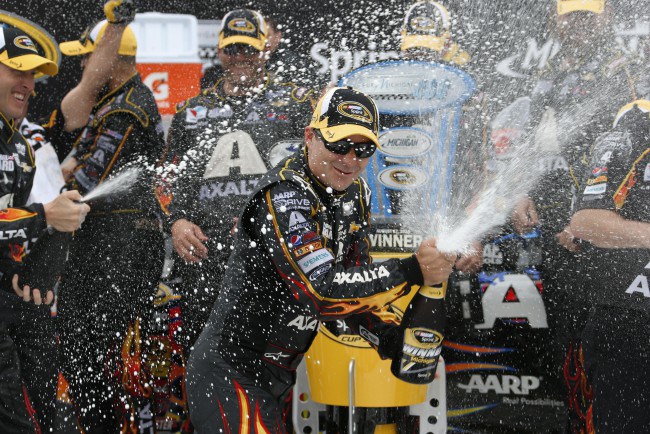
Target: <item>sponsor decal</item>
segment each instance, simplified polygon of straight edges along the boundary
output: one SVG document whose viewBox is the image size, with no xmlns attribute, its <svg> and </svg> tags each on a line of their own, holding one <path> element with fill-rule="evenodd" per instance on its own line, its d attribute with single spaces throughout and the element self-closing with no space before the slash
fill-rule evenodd
<svg viewBox="0 0 650 434">
<path fill-rule="evenodd" d="M 2 171 L 13 172 L 14 170 L 15 165 L 14 164 L 14 160 L 15 160 L 13 155 L 8 155 L 0 154 L 0 170 Z"/>
<path fill-rule="evenodd" d="M 27 238 L 27 234 L 25 233 L 25 229 L 17 229 L 15 230 L 11 229 L 4 231 L 0 231 L 0 240 L 11 240 L 15 238 Z"/>
<path fill-rule="evenodd" d="M 400 165 L 392 166 L 381 171 L 378 176 L 378 181 L 383 185 L 389 188 L 397 190 L 403 190 L 417 188 L 425 184 L 429 176 L 422 169 L 410 166 Z"/>
<path fill-rule="evenodd" d="M 283 358 L 288 358 L 291 356 L 278 351 L 277 353 L 265 353 L 263 357 L 268 358 L 275 361 L 280 361 L 282 357 Z"/>
<path fill-rule="evenodd" d="M 566 159 L 562 156 L 553 156 L 551 157 L 543 158 L 539 160 L 540 168 L 544 173 L 549 172 L 558 171 L 569 172 L 569 165 Z"/>
<path fill-rule="evenodd" d="M 292 211 L 290 215 L 289 224 L 289 232 L 293 232 L 308 226 L 307 222 L 301 212 L 297 211 Z"/>
<path fill-rule="evenodd" d="M 494 244 L 489 243 L 484 246 L 483 252 L 483 256 L 484 264 L 489 265 L 498 265 L 503 264 L 503 254 L 498 246 Z"/>
<path fill-rule="evenodd" d="M 330 224 L 328 223 L 324 223 L 322 232 L 323 236 L 327 238 L 332 239 L 332 228 Z"/>
<path fill-rule="evenodd" d="M 296 247 L 315 239 L 319 239 L 317 234 L 313 231 L 308 231 L 302 234 L 294 234 L 290 235 L 289 241 L 292 246 Z"/>
<path fill-rule="evenodd" d="M 226 105 L 223 107 L 216 107 L 209 110 L 207 116 L 209 118 L 229 118 L 233 116 L 233 111 L 230 105 Z"/>
<path fill-rule="evenodd" d="M 331 270 L 332 266 L 331 264 L 327 264 L 325 265 L 320 267 L 313 272 L 309 277 L 309 281 L 314 281 L 326 274 Z"/>
<path fill-rule="evenodd" d="M 643 181 L 646 182 L 650 182 L 650 163 L 648 163 L 645 168 L 644 173 Z"/>
<path fill-rule="evenodd" d="M 587 185 L 591 185 L 607 182 L 608 178 L 607 176 L 603 175 L 597 177 L 589 179 L 587 182 Z"/>
<path fill-rule="evenodd" d="M 281 113 L 269 112 L 266 117 L 268 121 L 288 122 L 289 120 L 289 116 L 285 113 Z"/>
<path fill-rule="evenodd" d="M 602 166 L 608 166 L 606 165 L 610 162 L 613 152 L 611 151 L 607 151 L 600 157 L 599 161 L 599 165 Z"/>
<path fill-rule="evenodd" d="M 484 379 L 482 375 L 476 374 L 472 376 L 467 384 L 458 383 L 457 386 L 469 393 L 476 391 L 482 394 L 486 394 L 490 392 L 502 395 L 508 394 L 521 395 L 527 395 L 533 390 L 539 388 L 540 384 L 540 378 L 533 376 L 498 375 L 494 374 L 487 375 Z"/>
<path fill-rule="evenodd" d="M 304 331 L 311 330 L 316 331 L 319 323 L 317 318 L 301 315 L 297 315 L 293 320 L 288 323 L 288 326 L 297 328 L 299 330 Z"/>
<path fill-rule="evenodd" d="M 324 247 L 321 241 L 316 241 L 297 248 L 293 250 L 294 255 L 299 258 L 303 256 L 316 250 L 322 249 Z"/>
<path fill-rule="evenodd" d="M 29 50 L 38 53 L 38 52 L 34 44 L 30 38 L 26 36 L 22 35 L 17 37 L 14 40 L 14 45 L 20 48 Z"/>
<path fill-rule="evenodd" d="M 323 249 L 318 250 L 311 253 L 297 261 L 298 265 L 305 274 L 309 273 L 318 267 L 330 262 L 334 260 L 334 258 L 328 250 L 323 248 Z"/>
<path fill-rule="evenodd" d="M 26 147 L 24 144 L 20 143 L 16 143 L 15 146 L 18 153 L 22 155 L 25 155 L 26 151 Z M 44 139 L 43 136 L 39 134 L 40 135 L 34 136 L 31 139 L 41 142 L 45 140 Z"/>
<path fill-rule="evenodd" d="M 625 291 L 628 294 L 633 294 L 638 293 L 642 294 L 646 298 L 650 298 L 650 288 L 648 282 L 648 277 L 644 275 L 638 275 L 635 279 Z M 650 262 L 643 268 L 647 269 L 645 270 L 650 269 Z"/>
<path fill-rule="evenodd" d="M 369 330 L 362 326 L 359 326 L 359 335 L 371 343 L 376 346 L 379 346 L 380 341 L 378 336 L 370 332 Z"/>
<path fill-rule="evenodd" d="M 339 284 L 366 283 L 374 281 L 374 280 L 390 276 L 390 272 L 388 270 L 385 266 L 380 266 L 379 268 L 375 269 L 364 270 L 361 272 L 352 273 L 342 272 L 337 272 L 332 282 Z"/>
<path fill-rule="evenodd" d="M 608 174 L 608 169 L 606 166 L 602 167 L 598 166 L 600 167 L 596 167 L 591 171 L 592 176 L 597 176 L 604 175 Z"/>
<path fill-rule="evenodd" d="M 283 199 L 273 200 L 274 206 L 277 208 L 282 207 L 287 208 L 281 211 L 299 210 L 306 211 L 311 211 L 311 204 L 309 199 L 303 198 L 298 199 Z"/>
<path fill-rule="evenodd" d="M 337 110 L 341 115 L 366 123 L 372 123 L 374 119 L 373 115 L 368 108 L 356 102 L 345 101 L 341 103 L 337 106 Z"/>
<path fill-rule="evenodd" d="M 196 123 L 200 120 L 206 118 L 207 114 L 207 108 L 202 106 L 197 106 L 190 108 L 186 109 L 186 117 L 185 121 L 188 123 Z"/>
<path fill-rule="evenodd" d="M 248 20 L 244 18 L 236 18 L 228 22 L 228 28 L 235 31 L 239 32 L 250 33 L 255 33 L 256 28 L 255 25 Z"/>
<path fill-rule="evenodd" d="M 595 195 L 602 194 L 606 193 L 607 185 L 608 184 L 604 183 L 602 184 L 594 185 L 586 187 L 583 193 L 585 195 Z"/>
<path fill-rule="evenodd" d="M 296 192 L 294 191 L 288 191 L 290 192 L 286 192 L 275 194 L 272 200 L 274 203 L 279 200 L 293 198 L 296 194 Z"/>
<path fill-rule="evenodd" d="M 348 202 L 344 202 L 342 206 L 344 216 L 351 216 L 354 210 L 354 201 L 352 200 Z"/>
<path fill-rule="evenodd" d="M 168 99 L 170 94 L 169 89 L 169 72 L 165 71 L 159 72 L 153 72 L 147 75 L 143 82 L 151 91 L 156 101 L 164 101 Z"/>
<path fill-rule="evenodd" d="M 254 124 L 263 122 L 261 118 L 257 112 L 253 111 L 248 114 L 244 122 L 244 123 L 249 124 L 253 123 Z"/>
<path fill-rule="evenodd" d="M 299 150 L 302 145 L 302 139 L 292 139 L 278 142 L 273 146 L 269 152 L 269 160 L 271 167 L 274 167 L 284 159 L 298 150 Z"/>
<path fill-rule="evenodd" d="M 433 145 L 433 140 L 431 136 L 424 131 L 414 128 L 391 128 L 380 133 L 379 140 L 381 147 L 381 152 L 391 156 L 402 157 L 414 157 L 425 153 L 429 151 Z"/>
</svg>

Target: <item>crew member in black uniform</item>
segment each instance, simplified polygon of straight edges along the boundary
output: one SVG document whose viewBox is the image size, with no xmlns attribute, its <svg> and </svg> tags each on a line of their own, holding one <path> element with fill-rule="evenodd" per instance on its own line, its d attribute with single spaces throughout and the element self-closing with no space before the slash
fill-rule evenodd
<svg viewBox="0 0 650 434">
<path fill-rule="evenodd" d="M 311 114 L 311 92 L 293 83 L 276 82 L 272 73 L 266 72 L 264 52 L 266 33 L 263 17 L 254 10 L 235 10 L 224 15 L 218 50 L 224 72 L 214 85 L 197 96 L 179 104 L 169 132 L 167 164 L 164 176 L 172 188 L 160 194 L 161 203 L 166 204 L 174 248 L 181 260 L 175 260 L 174 276 L 183 279 L 178 292 L 182 295 L 183 331 L 180 341 L 188 348 L 193 344 L 207 320 L 218 289 L 216 284 L 221 278 L 232 247 L 235 222 L 241 206 L 264 173 L 299 147 L 302 128 Z"/>
<path fill-rule="evenodd" d="M 248 430 L 252 432 L 286 432 L 280 416 L 283 399 L 295 382 L 295 370 L 318 331 L 294 326 L 297 316 L 328 321 L 354 316 L 374 317 L 375 321 L 358 321 L 361 334 L 374 343 L 383 356 L 389 357 L 402 347 L 378 335 L 381 325 L 398 324 L 397 318 L 386 309 L 387 304 L 410 291 L 410 285 L 441 283 L 450 274 L 455 257 L 446 257 L 436 249 L 434 238 L 424 241 L 415 256 L 371 264 L 368 237 L 370 190 L 360 176 L 378 145 L 378 113 L 373 101 L 365 95 L 350 88 L 335 88 L 328 91 L 318 103 L 309 127 L 305 128 L 305 146 L 282 162 L 258 182 L 240 217 L 234 249 L 209 321 L 197 342 L 188 364 L 187 390 L 192 422 L 200 433 Z"/>
<path fill-rule="evenodd" d="M 61 165 L 68 174 L 67 185 L 87 194 L 124 169 L 139 168 L 139 179 L 127 193 L 105 196 L 93 202 L 93 213 L 89 214 L 82 229 L 75 233 L 62 279 L 59 297 L 63 372 L 70 385 L 73 399 L 79 411 L 81 425 L 88 431 L 104 429 L 112 432 L 138 426 L 138 419 L 144 414 L 138 400 L 152 397 L 151 385 L 147 380 L 144 360 L 140 360 L 140 324 L 143 314 L 148 311 L 161 273 L 164 256 L 163 236 L 154 192 L 153 167 L 162 154 L 164 147 L 162 122 L 152 93 L 142 82 L 136 68 L 135 59 L 137 44 L 133 31 L 125 25 L 133 19 L 135 12 L 130 2 L 114 0 L 105 5 L 107 20 L 90 27 L 80 40 L 60 43 L 61 51 L 67 55 L 88 55 L 83 75 L 94 73 L 89 66 L 99 52 L 103 37 L 114 27 L 121 27 L 121 34 L 101 91 L 68 159 Z M 64 109 L 49 126 L 55 132 L 65 130 L 69 119 Z"/>
<path fill-rule="evenodd" d="M 650 291 L 648 281 L 650 274 L 650 100 L 642 99 L 626 105 L 620 110 L 613 130 L 600 136 L 597 140 L 590 159 L 591 163 L 577 208 L 577 213 L 572 217 L 570 229 L 574 236 L 590 243 L 583 243 L 586 257 L 595 264 L 588 271 L 594 274 L 593 282 L 587 290 L 592 301 L 586 326 L 582 332 L 582 352 L 587 376 L 593 388 L 593 407 L 588 411 L 593 417 L 593 429 L 598 433 L 622 433 L 641 432 L 650 427 L 650 376 L 650 356 L 647 349 L 650 318 Z"/>
<path fill-rule="evenodd" d="M 619 107 L 636 98 L 628 69 L 630 59 L 612 47 L 613 31 L 611 20 L 614 6 L 602 0 L 576 1 L 558 0 L 554 26 L 555 35 L 562 44 L 559 52 L 551 59 L 539 78 L 532 96 L 531 123 L 537 130 L 531 135 L 533 143 L 544 156 L 539 162 L 545 172 L 539 184 L 530 194 L 538 213 L 541 224 L 543 261 L 540 269 L 544 285 L 548 309 L 549 326 L 555 333 L 557 346 L 557 366 L 562 367 L 567 387 L 570 432 L 582 432 L 588 424 L 586 412 L 589 390 L 580 361 L 580 331 L 584 326 L 592 299 L 588 291 L 594 274 L 589 271 L 590 261 L 580 251 L 567 227 L 576 195 L 583 187 L 580 178 L 595 138 L 611 127 L 616 109 L 608 111 L 602 107 Z"/>
<path fill-rule="evenodd" d="M 74 203 L 82 197 L 77 191 L 63 193 L 47 204 L 36 203 L 25 207 L 30 193 L 36 168 L 33 150 L 17 129 L 14 119 L 23 118 L 27 111 L 28 101 L 34 89 L 34 74 L 38 72 L 54 76 L 59 69 L 55 63 L 39 54 L 37 47 L 25 31 L 0 25 L 0 171 L 3 180 L 0 185 L 0 273 L 2 289 L 0 293 L 0 431 L 7 433 L 20 433 L 48 431 L 53 421 L 57 382 L 56 343 L 48 305 L 53 301 L 53 293 L 46 288 L 31 288 L 19 285 L 14 275 L 20 268 L 30 248 L 30 244 L 42 234 L 48 225 L 60 231 L 70 232 L 78 228 L 90 207 Z"/>
</svg>

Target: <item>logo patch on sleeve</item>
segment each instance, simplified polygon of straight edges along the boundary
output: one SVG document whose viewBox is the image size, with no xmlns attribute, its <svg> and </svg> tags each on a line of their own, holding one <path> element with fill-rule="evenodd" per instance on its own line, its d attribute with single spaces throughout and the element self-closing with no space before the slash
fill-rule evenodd
<svg viewBox="0 0 650 434">
<path fill-rule="evenodd" d="M 334 260 L 333 256 L 328 250 L 323 248 L 315 251 L 305 256 L 297 261 L 298 264 L 302 271 L 306 274 L 310 272 L 318 267 L 323 265 Z"/>
</svg>

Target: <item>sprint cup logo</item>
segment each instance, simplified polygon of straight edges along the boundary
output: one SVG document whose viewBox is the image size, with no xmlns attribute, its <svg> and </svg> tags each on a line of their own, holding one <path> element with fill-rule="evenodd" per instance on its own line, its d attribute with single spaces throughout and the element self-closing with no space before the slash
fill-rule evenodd
<svg viewBox="0 0 650 434">
<path fill-rule="evenodd" d="M 407 166 L 392 166 L 379 173 L 378 178 L 379 182 L 385 186 L 392 189 L 399 190 L 412 189 L 424 185 L 428 178 L 427 174 L 422 170 L 418 168 Z"/>
<path fill-rule="evenodd" d="M 412 157 L 421 155 L 429 151 L 433 144 L 432 137 L 424 131 L 414 128 L 392 128 L 381 133 L 379 140 L 381 147 L 381 152 L 390 156 L 403 157 Z"/>
<path fill-rule="evenodd" d="M 255 26 L 249 20 L 239 18 L 231 20 L 228 24 L 228 28 L 235 31 L 250 33 L 255 33 Z"/>
<path fill-rule="evenodd" d="M 323 334 L 325 337 L 345 346 L 362 349 L 370 349 L 372 348 L 368 340 L 374 341 L 376 338 L 373 334 L 361 327 L 360 331 L 365 337 L 352 333 L 349 327 L 342 320 L 338 320 L 335 324 L 331 322 L 327 325 L 320 323 L 319 332 Z M 395 315 L 397 321 L 401 323 L 403 315 L 403 311 L 398 308 L 393 304 L 389 304 L 389 308 L 390 312 Z M 337 331 L 336 334 L 329 330 L 328 327 L 336 327 Z"/>
<path fill-rule="evenodd" d="M 31 39 L 26 36 L 22 35 L 24 36 L 19 36 L 14 39 L 14 45 L 22 49 L 25 49 L 38 53 L 36 48 L 34 44 Z"/>
<path fill-rule="evenodd" d="M 344 116 L 366 123 L 372 124 L 373 120 L 373 116 L 367 108 L 355 102 L 346 101 L 341 103 L 337 107 L 337 111 Z"/>
</svg>

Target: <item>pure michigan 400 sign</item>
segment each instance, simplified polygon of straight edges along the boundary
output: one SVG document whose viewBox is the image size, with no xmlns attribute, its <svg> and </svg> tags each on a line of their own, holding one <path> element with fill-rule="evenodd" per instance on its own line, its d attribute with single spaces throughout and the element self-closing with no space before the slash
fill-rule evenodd
<svg viewBox="0 0 650 434">
<path fill-rule="evenodd" d="M 375 250 L 382 252 L 414 251 L 411 240 L 419 237 L 422 231 L 416 231 L 411 222 L 418 220 L 422 230 L 433 215 L 444 216 L 449 206 L 454 164 L 459 136 L 463 104 L 471 97 L 475 88 L 474 80 L 466 73 L 456 68 L 438 63 L 417 61 L 385 61 L 354 70 L 340 80 L 340 85 L 353 87 L 373 97 L 379 110 L 381 130 L 379 139 L 381 147 L 373 156 L 364 175 L 373 192 L 371 210 L 376 233 L 371 236 Z M 413 219 L 414 213 L 425 218 Z"/>
</svg>

